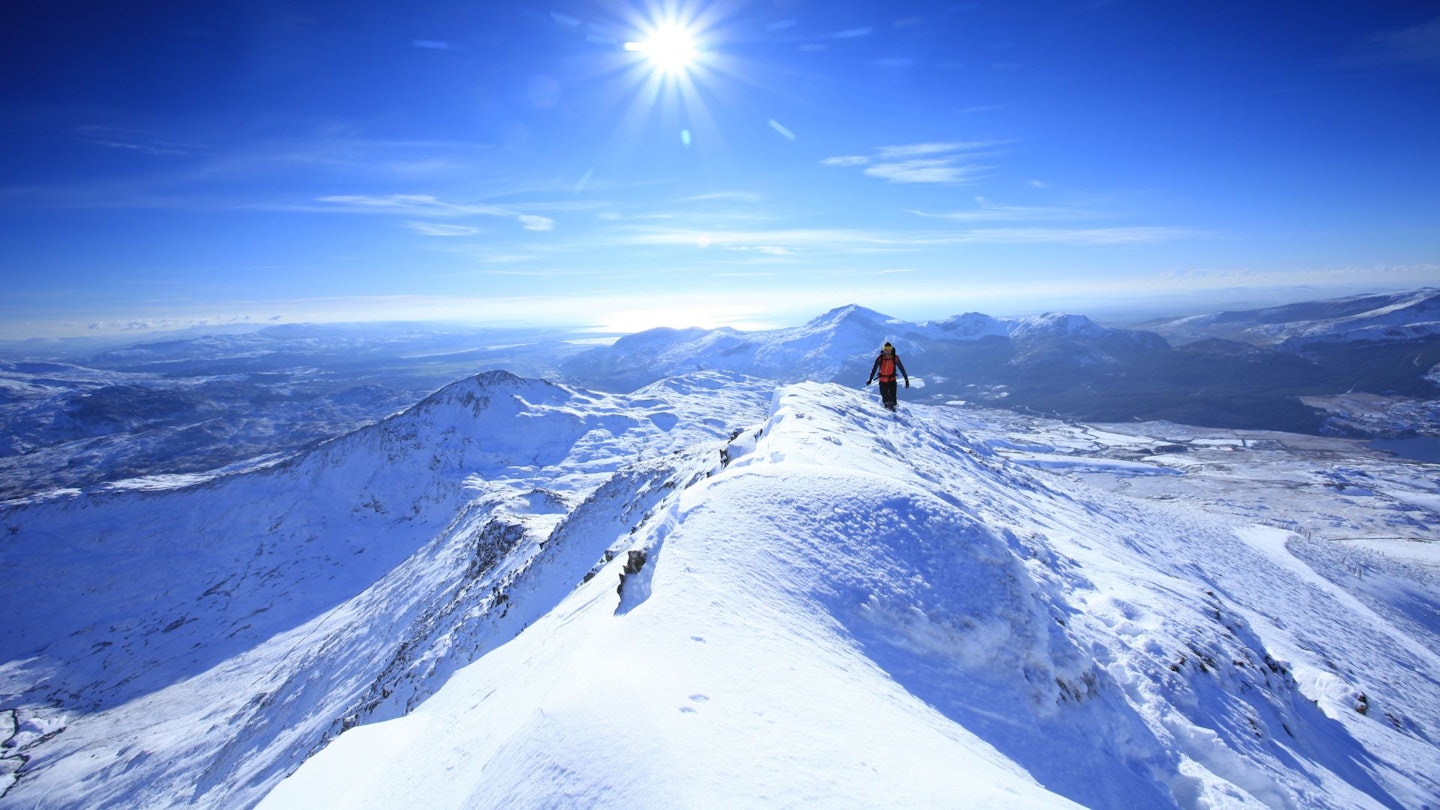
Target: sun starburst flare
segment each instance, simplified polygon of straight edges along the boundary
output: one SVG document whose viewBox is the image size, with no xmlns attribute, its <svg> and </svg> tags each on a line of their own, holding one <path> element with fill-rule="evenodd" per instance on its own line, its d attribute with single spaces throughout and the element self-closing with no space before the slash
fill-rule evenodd
<svg viewBox="0 0 1440 810">
<path fill-rule="evenodd" d="M 695 35 L 684 25 L 674 22 L 667 22 L 659 25 L 642 40 L 624 44 L 627 51 L 642 54 L 656 71 L 665 74 L 678 74 L 686 72 L 699 59 L 700 47 Z"/>
</svg>

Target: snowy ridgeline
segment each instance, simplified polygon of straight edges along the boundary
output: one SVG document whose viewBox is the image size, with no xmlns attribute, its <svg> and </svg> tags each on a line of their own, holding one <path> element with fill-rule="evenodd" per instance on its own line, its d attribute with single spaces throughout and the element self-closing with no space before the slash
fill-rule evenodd
<svg viewBox="0 0 1440 810">
<path fill-rule="evenodd" d="M 452 385 L 407 411 L 267 469 L 194 480 L 143 479 L 90 494 L 40 498 L 0 510 L 7 622 L 0 634 L 0 726 L 8 791 L 0 805 L 20 807 L 659 807 L 807 806 L 1420 807 L 1440 803 L 1440 585 L 1433 548 L 1440 504 L 1433 467 L 1386 460 L 1335 440 L 1268 434 L 1230 438 L 1159 425 L 1106 430 L 949 407 L 906 406 L 891 416 L 865 393 L 816 382 L 784 387 L 715 372 L 679 377 L 621 397 L 493 373 Z"/>
</svg>

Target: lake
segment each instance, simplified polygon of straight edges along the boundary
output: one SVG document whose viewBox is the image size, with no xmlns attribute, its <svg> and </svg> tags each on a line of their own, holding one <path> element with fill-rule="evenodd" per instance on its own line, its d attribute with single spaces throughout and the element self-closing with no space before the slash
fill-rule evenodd
<svg viewBox="0 0 1440 810">
<path fill-rule="evenodd" d="M 1384 451 L 1408 459 L 1433 463 L 1440 463 L 1440 437 L 1409 437 L 1402 438 L 1374 439 L 1368 443 L 1372 448 Z"/>
</svg>

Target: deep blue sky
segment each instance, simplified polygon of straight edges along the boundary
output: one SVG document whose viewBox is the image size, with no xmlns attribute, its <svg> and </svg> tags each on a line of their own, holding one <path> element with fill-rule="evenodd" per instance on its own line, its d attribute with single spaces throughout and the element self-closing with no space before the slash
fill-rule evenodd
<svg viewBox="0 0 1440 810">
<path fill-rule="evenodd" d="M 623 2 L 317 2 L 113 3 L 9 2 L 0 31 L 0 268 L 0 336 L 237 321 L 457 318 L 491 323 L 559 320 L 617 327 L 788 324 L 852 301 L 917 321 L 975 309 L 996 314 L 1095 307 L 1159 296 L 1198 302 L 1214 290 L 1308 287 L 1318 293 L 1440 284 L 1440 5 L 1423 2 L 1026 2 L 848 2 L 833 0 L 647 4 Z M 698 54 L 686 69 L 667 73 L 627 45 L 668 19 L 691 29 Z"/>
</svg>

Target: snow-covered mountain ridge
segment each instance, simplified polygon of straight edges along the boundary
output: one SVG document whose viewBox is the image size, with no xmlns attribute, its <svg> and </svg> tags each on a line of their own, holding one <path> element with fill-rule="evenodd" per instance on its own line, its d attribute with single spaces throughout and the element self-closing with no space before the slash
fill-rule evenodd
<svg viewBox="0 0 1440 810">
<path fill-rule="evenodd" d="M 365 718 L 400 714 L 455 669 L 554 605 L 549 592 L 568 593 L 630 525 L 589 533 L 582 542 L 544 544 L 574 526 L 607 527 L 674 485 L 687 453 L 713 459 L 724 436 L 761 416 L 770 389 L 734 377 L 699 375 L 621 398 L 495 372 L 448 386 L 406 412 L 268 468 L 244 474 L 125 482 L 91 493 L 63 493 L 0 506 L 0 562 L 11 578 L 2 602 L 9 615 L 28 617 L 0 628 L 0 713 L 15 725 L 0 762 L 20 779 L 6 789 L 4 805 L 76 807 L 247 806 L 330 735 Z"/>
<path fill-rule="evenodd" d="M 565 376 L 583 385 L 624 391 L 666 376 L 704 369 L 719 369 L 786 382 L 806 380 L 860 385 L 881 343 L 893 342 L 915 381 L 916 398 L 932 404 L 961 401 L 1090 421 L 1163 420 L 1208 426 L 1351 435 L 1438 435 L 1440 426 L 1430 408 L 1415 405 L 1440 398 L 1440 334 L 1432 334 L 1433 291 L 1385 297 L 1386 307 L 1370 299 L 1365 316 L 1384 319 L 1362 321 L 1268 324 L 1293 340 L 1268 340 L 1262 345 L 1236 343 L 1263 313 L 1240 313 L 1155 325 L 1160 331 L 1104 327 L 1081 315 L 1056 313 L 1020 318 L 996 318 L 975 312 L 927 323 L 909 323 L 854 305 L 833 310 L 800 327 L 743 333 L 733 330 L 652 330 L 571 356 L 560 367 Z M 1281 317 L 1354 312 L 1355 302 L 1339 301 L 1297 305 Z M 1379 397 L 1383 414 L 1356 414 L 1351 401 L 1331 398 L 1358 392 Z"/>
<path fill-rule="evenodd" d="M 0 804 L 21 807 L 248 807 L 269 793 L 272 806 L 722 806 L 867 805 L 1420 807 L 1436 801 L 1440 589 L 1432 549 L 1440 497 L 1431 471 L 1316 437 L 1209 438 L 1177 426 L 1130 426 L 1125 434 L 980 410 L 905 405 L 899 418 L 880 411 L 866 393 L 821 383 L 787 387 L 707 371 L 621 397 L 493 372 L 449 386 L 403 413 L 269 468 L 186 483 L 155 479 L 0 507 L 6 611 L 29 618 L 0 630 L 0 715 L 12 729 L 0 760 L 12 780 Z M 1335 550 L 1330 524 L 1411 538 Z"/>
<path fill-rule="evenodd" d="M 624 388 L 703 368 L 719 368 L 749 375 L 786 380 L 807 379 L 826 381 L 841 379 L 845 372 L 863 378 L 881 343 L 891 340 L 903 356 L 922 357 L 934 341 L 972 342 L 994 337 L 1033 342 L 1051 339 L 1114 337 L 1125 330 L 1106 330 L 1083 316 L 1054 313 L 1022 318 L 1003 319 L 973 312 L 932 323 L 911 323 L 856 305 L 846 305 L 823 314 L 798 327 L 748 332 L 731 329 L 655 329 L 620 338 L 614 344 L 589 350 L 565 361 L 561 369 L 574 379 Z"/>
<path fill-rule="evenodd" d="M 1317 344 L 1353 342 L 1391 342 L 1440 338 L 1440 289 L 1423 288 L 1399 293 L 1367 294 L 1338 299 L 1300 303 L 1254 310 L 1234 311 L 1156 321 L 1145 326 L 1173 340 L 1184 341 L 1205 337 L 1219 337 L 1265 346 L 1275 345 L 1290 351 L 1302 351 Z"/>
<path fill-rule="evenodd" d="M 1437 603 L 1434 574 L 1402 586 L 1410 596 L 1387 604 L 1303 564 L 1292 549 L 1303 540 L 1275 526 L 1216 519 L 1186 504 L 1136 501 L 1028 470 L 1072 464 L 1162 479 L 1178 471 L 1157 461 L 1062 460 L 971 437 L 979 425 L 963 411 L 915 408 L 894 419 L 836 385 L 803 384 L 779 390 L 767 420 L 730 441 L 718 466 L 661 499 L 636 524 L 624 553 L 507 644 L 463 670 L 409 716 L 347 731 L 268 797 L 262 807 L 662 806 L 1169 806 L 1422 807 L 1437 800 L 1440 647 L 1432 620 L 1408 623 L 1404 599 Z M 1108 441 L 1135 448 L 1145 440 L 1114 435 Z M 1386 579 L 1405 569 L 1381 564 Z"/>
</svg>

